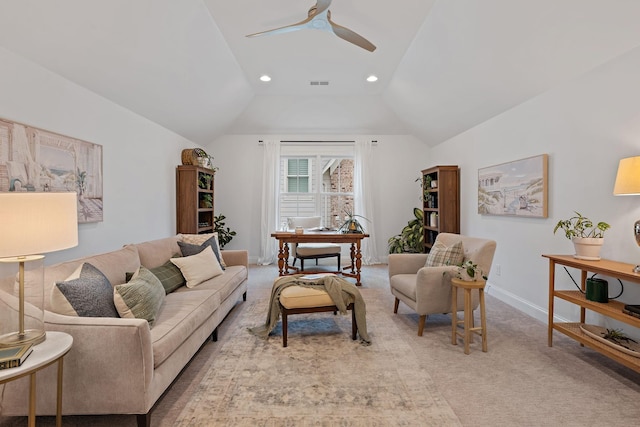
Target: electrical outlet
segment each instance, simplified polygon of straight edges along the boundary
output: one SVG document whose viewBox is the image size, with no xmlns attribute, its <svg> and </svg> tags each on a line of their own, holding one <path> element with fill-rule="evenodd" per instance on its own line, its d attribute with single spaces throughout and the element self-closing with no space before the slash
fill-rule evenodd
<svg viewBox="0 0 640 427">
<path fill-rule="evenodd" d="M 496 274 L 497 276 L 501 276 L 501 266 L 500 264 L 496 264 Z"/>
</svg>

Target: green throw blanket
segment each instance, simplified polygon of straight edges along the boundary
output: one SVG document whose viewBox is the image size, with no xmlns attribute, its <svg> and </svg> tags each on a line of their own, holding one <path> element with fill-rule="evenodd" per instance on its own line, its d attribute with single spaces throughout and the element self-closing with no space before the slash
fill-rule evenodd
<svg viewBox="0 0 640 427">
<path fill-rule="evenodd" d="M 367 332 L 366 321 L 366 305 L 357 287 L 351 283 L 334 275 L 327 275 L 311 280 L 305 279 L 301 279 L 304 275 L 299 274 L 297 275 L 285 276 L 276 280 L 272 289 L 266 323 L 252 328 L 248 328 L 251 333 L 263 339 L 267 339 L 270 333 L 275 327 L 281 314 L 279 302 L 280 293 L 287 287 L 292 286 L 299 286 L 322 289 L 327 292 L 341 314 L 346 314 L 348 305 L 353 303 L 357 330 L 362 344 L 369 345 L 371 342 Z"/>
</svg>

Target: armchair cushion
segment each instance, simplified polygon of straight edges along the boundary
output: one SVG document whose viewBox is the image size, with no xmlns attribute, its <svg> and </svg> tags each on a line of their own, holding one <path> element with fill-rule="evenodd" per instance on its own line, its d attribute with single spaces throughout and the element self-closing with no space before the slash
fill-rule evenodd
<svg viewBox="0 0 640 427">
<path fill-rule="evenodd" d="M 427 267 L 434 267 L 446 265 L 460 265 L 464 259 L 464 251 L 461 240 L 448 247 L 440 241 L 436 241 L 428 255 L 425 265 Z"/>
</svg>

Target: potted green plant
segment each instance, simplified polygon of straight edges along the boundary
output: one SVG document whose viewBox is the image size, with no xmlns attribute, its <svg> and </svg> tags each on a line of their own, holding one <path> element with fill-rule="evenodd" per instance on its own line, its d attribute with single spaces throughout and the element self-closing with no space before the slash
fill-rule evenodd
<svg viewBox="0 0 640 427">
<path fill-rule="evenodd" d="M 599 222 L 594 225 L 593 221 L 578 212 L 573 212 L 576 214 L 568 219 L 558 221 L 554 229 L 554 235 L 560 228 L 564 231 L 566 238 L 572 241 L 574 245 L 575 251 L 574 257 L 579 259 L 590 260 L 600 260 L 600 250 L 604 242 L 604 232 L 611 227 L 607 222 Z"/>
<path fill-rule="evenodd" d="M 214 232 L 218 232 L 218 241 L 222 250 L 227 243 L 231 241 L 236 234 L 236 231 L 232 231 L 229 227 L 225 227 L 225 222 L 223 221 L 227 218 L 224 215 L 220 214 L 218 216 L 214 216 Z"/>
<path fill-rule="evenodd" d="M 459 279 L 467 281 L 475 281 L 480 279 L 487 280 L 487 276 L 486 276 L 481 268 L 471 260 L 467 260 L 467 261 L 459 265 L 454 275 Z"/>
<path fill-rule="evenodd" d="M 362 234 L 365 232 L 363 227 L 357 218 L 361 218 L 367 221 L 369 220 L 363 216 L 354 214 L 349 208 L 344 209 L 345 216 L 345 220 L 340 226 L 337 231 L 343 233 L 358 233 Z"/>
<path fill-rule="evenodd" d="M 202 194 L 200 200 L 200 207 L 203 208 L 212 208 L 213 206 L 213 198 L 212 194 Z"/>
<path fill-rule="evenodd" d="M 424 232 L 423 223 L 424 213 L 422 209 L 415 207 L 413 211 L 415 218 L 408 222 L 406 226 L 402 230 L 400 234 L 389 238 L 388 243 L 389 253 L 420 253 L 424 252 Z"/>
</svg>

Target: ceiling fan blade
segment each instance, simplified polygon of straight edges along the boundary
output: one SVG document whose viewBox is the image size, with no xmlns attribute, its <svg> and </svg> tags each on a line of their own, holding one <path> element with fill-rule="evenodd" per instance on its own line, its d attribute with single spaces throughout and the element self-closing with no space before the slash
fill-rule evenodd
<svg viewBox="0 0 640 427">
<path fill-rule="evenodd" d="M 376 50 L 376 46 L 363 37 L 351 30 L 347 28 L 334 23 L 333 21 L 329 20 L 333 31 L 337 36 L 366 50 L 372 52 Z"/>
<path fill-rule="evenodd" d="M 315 5 L 316 10 L 316 14 L 318 15 L 324 12 L 324 11 L 328 9 L 332 2 L 332 0 L 317 0 L 316 7 Z"/>
<path fill-rule="evenodd" d="M 310 17 L 298 23 L 286 26 L 264 31 L 247 35 L 245 37 L 256 37 L 266 35 L 279 34 L 291 32 L 299 30 L 308 27 L 313 17 Z"/>
</svg>

